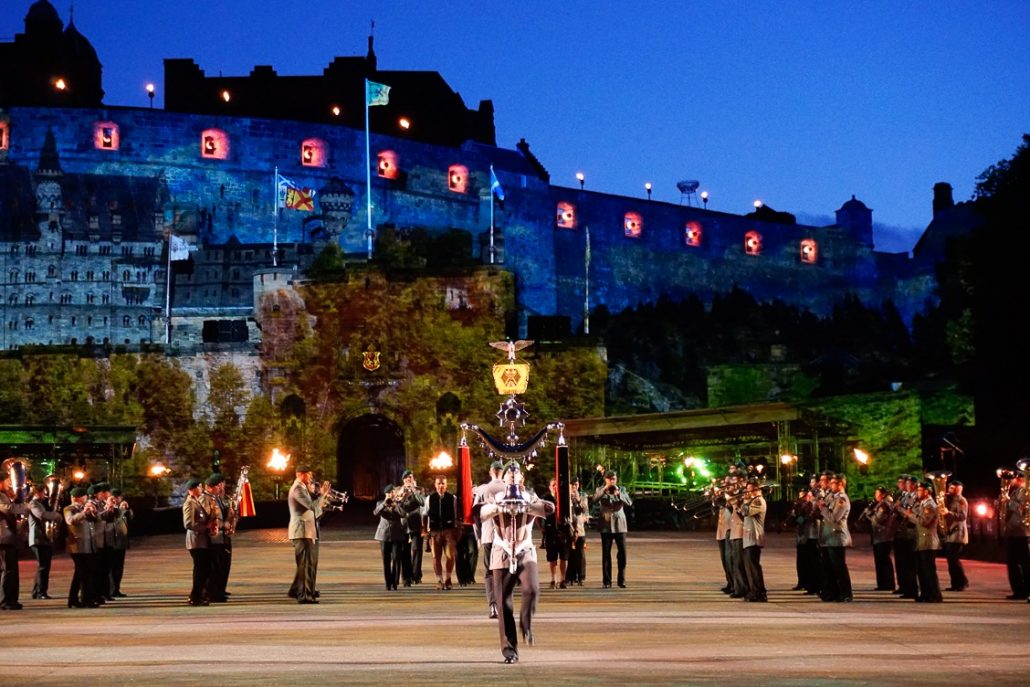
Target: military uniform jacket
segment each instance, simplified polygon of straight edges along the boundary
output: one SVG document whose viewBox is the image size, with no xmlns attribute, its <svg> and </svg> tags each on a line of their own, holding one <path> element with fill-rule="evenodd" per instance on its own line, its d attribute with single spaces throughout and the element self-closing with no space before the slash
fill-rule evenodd
<svg viewBox="0 0 1030 687">
<path fill-rule="evenodd" d="M 729 529 L 728 510 L 725 506 L 717 507 L 716 541 L 721 541 L 727 539 L 727 530 Z"/>
<path fill-rule="evenodd" d="M 572 521 L 576 538 L 586 536 L 586 526 L 589 516 L 587 505 L 587 499 L 586 495 L 578 491 L 573 491 L 571 495 L 570 501 L 572 513 Z"/>
<path fill-rule="evenodd" d="M 83 504 L 72 503 L 64 509 L 64 519 L 67 526 L 67 537 L 66 546 L 69 554 L 90 554 L 98 552 L 95 546 L 94 530 L 97 526 L 98 521 L 95 516 L 86 516 Z"/>
<path fill-rule="evenodd" d="M 204 501 L 188 493 L 182 507 L 184 527 L 186 531 L 186 546 L 187 550 L 198 549 L 206 549 L 210 547 L 209 524 L 212 516 L 205 508 Z"/>
<path fill-rule="evenodd" d="M 871 504 L 871 514 L 869 517 L 871 527 L 872 543 L 876 544 L 894 541 L 894 524 L 895 520 L 892 507 L 886 500 L 877 503 Z"/>
<path fill-rule="evenodd" d="M 28 506 L 29 522 L 29 546 L 51 546 L 52 542 L 46 537 L 46 523 L 51 522 L 59 523 L 64 521 L 63 513 L 50 510 L 49 504 L 45 499 L 33 498 Z"/>
<path fill-rule="evenodd" d="M 422 510 L 424 506 L 425 497 L 414 492 L 410 492 L 403 500 L 401 504 L 405 529 L 408 534 L 421 534 L 423 526 L 422 521 Z"/>
<path fill-rule="evenodd" d="M 15 504 L 6 492 L 0 490 L 0 546 L 15 546 L 18 541 L 17 522 L 18 516 L 22 515 L 26 512 L 26 508 L 25 504 Z"/>
<path fill-rule="evenodd" d="M 1013 486 L 1010 490 L 1010 496 L 1004 514 L 1004 526 L 1003 535 L 1007 537 L 1027 537 L 1028 533 L 1022 517 L 1023 489 Z"/>
<path fill-rule="evenodd" d="M 733 540 L 742 540 L 744 525 L 743 518 L 738 511 L 734 501 L 734 505 L 728 505 L 727 510 L 727 518 L 729 525 L 728 539 Z"/>
<path fill-rule="evenodd" d="M 401 506 L 391 500 L 387 505 L 387 498 L 377 502 L 372 515 L 379 515 L 379 523 L 373 540 L 384 542 L 406 541 L 407 535 L 403 510 Z"/>
<path fill-rule="evenodd" d="M 936 502 L 932 497 L 928 497 L 917 504 L 910 514 L 906 514 L 907 518 L 916 525 L 916 551 L 937 550 L 941 548 L 938 530 L 938 521 L 939 517 Z"/>
<path fill-rule="evenodd" d="M 945 541 L 948 543 L 967 544 L 969 540 L 967 518 L 968 520 L 968 501 L 961 495 L 948 497 L 948 512 L 945 517 L 946 533 Z"/>
<path fill-rule="evenodd" d="M 766 542 L 764 526 L 767 509 L 766 501 L 761 495 L 749 500 L 745 500 L 740 509 L 740 513 L 743 520 L 743 549 L 755 546 L 764 547 Z"/>
<path fill-rule="evenodd" d="M 896 503 L 895 511 L 896 515 L 894 526 L 894 530 L 895 540 L 913 541 L 916 537 L 915 524 L 901 513 L 906 510 L 913 510 L 916 505 L 916 497 L 914 492 L 905 491 L 900 494 Z"/>
<path fill-rule="evenodd" d="M 822 547 L 848 547 L 852 545 L 852 540 L 849 530 L 847 521 L 850 511 L 850 500 L 845 492 L 830 493 L 820 510 L 822 517 L 819 540 Z"/>
<path fill-rule="evenodd" d="M 224 530 L 228 514 L 228 508 L 224 501 L 216 494 L 209 492 L 203 492 L 200 497 L 202 503 L 205 511 L 209 514 L 209 544 L 214 545 L 224 545 L 228 542 Z"/>
<path fill-rule="evenodd" d="M 480 512 L 480 520 L 496 519 L 493 544 L 491 548 L 490 570 L 509 568 L 510 559 L 513 554 L 521 564 L 537 562 L 536 548 L 533 542 L 532 532 L 535 521 L 554 512 L 554 504 L 539 498 L 533 493 L 523 489 L 522 493 L 526 498 L 528 503 L 526 513 L 515 516 L 515 530 L 511 542 L 506 538 L 510 533 L 512 516 L 502 512 L 501 507 L 492 500 L 484 504 Z"/>
<path fill-rule="evenodd" d="M 94 530 L 94 540 L 97 550 L 111 547 L 113 543 L 113 534 L 108 531 L 113 528 L 111 524 L 117 516 L 113 509 L 107 507 L 107 502 L 99 499 L 95 499 L 91 501 L 95 507 L 99 521 Z"/>
<path fill-rule="evenodd" d="M 475 489 L 473 505 L 474 506 L 492 502 L 495 494 L 503 491 L 505 486 L 502 479 L 496 479 L 486 483 L 482 484 Z M 479 539 L 482 544 L 492 544 L 494 536 L 494 519 L 488 519 L 480 520 L 478 532 Z"/>
<path fill-rule="evenodd" d="M 632 500 L 624 487 L 618 487 L 617 493 L 613 494 L 607 491 L 605 486 L 601 486 L 595 492 L 593 500 L 600 503 L 600 523 L 599 531 L 609 533 L 628 533 L 628 526 L 624 506 L 632 506 Z"/>
<path fill-rule="evenodd" d="M 288 530 L 288 536 L 289 540 L 304 539 L 318 540 L 317 520 L 322 514 L 321 499 L 317 500 L 313 499 L 307 486 L 298 479 L 292 484 L 288 497 L 288 502 L 290 513 L 290 518 Z"/>
</svg>

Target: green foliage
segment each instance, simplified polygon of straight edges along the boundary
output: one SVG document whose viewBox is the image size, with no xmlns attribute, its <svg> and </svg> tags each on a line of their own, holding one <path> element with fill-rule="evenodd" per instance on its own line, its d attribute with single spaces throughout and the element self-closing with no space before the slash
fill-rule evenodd
<svg viewBox="0 0 1030 687">
<path fill-rule="evenodd" d="M 307 276 L 314 281 L 335 281 L 342 280 L 346 275 L 346 271 L 343 252 L 338 243 L 332 241 L 313 260 L 307 271 Z"/>
</svg>

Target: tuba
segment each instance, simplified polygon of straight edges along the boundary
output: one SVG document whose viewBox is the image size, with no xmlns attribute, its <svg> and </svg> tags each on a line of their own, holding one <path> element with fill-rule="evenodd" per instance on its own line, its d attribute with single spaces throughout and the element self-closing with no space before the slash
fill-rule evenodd
<svg viewBox="0 0 1030 687">
<path fill-rule="evenodd" d="M 16 499 L 23 501 L 28 500 L 29 492 L 29 488 L 27 482 L 27 465 L 24 460 L 17 458 L 8 458 L 4 462 L 2 467 L 10 481 L 10 485 Z"/>
<path fill-rule="evenodd" d="M 1030 458 L 1023 458 L 1016 462 L 1016 469 L 1022 474 L 1024 482 L 1020 490 L 1021 502 L 1021 514 L 1024 527 L 1030 528 Z"/>
<path fill-rule="evenodd" d="M 951 475 L 948 471 L 939 470 L 930 472 L 926 474 L 926 478 L 931 480 L 934 488 L 938 514 L 938 531 L 942 537 L 947 535 L 947 526 L 946 517 L 949 512 L 947 504 L 947 488 L 948 480 Z"/>
<path fill-rule="evenodd" d="M 45 478 L 44 483 L 46 500 L 50 510 L 56 512 L 58 511 L 64 487 L 63 483 L 57 475 L 51 474 Z M 46 521 L 44 530 L 47 540 L 54 544 L 57 541 L 60 529 L 61 521 Z"/>
<path fill-rule="evenodd" d="M 999 467 L 995 472 L 1000 481 L 1000 493 L 998 503 L 999 533 L 1005 533 L 1005 523 L 1008 503 L 1010 499 L 1010 485 L 1016 474 L 1007 468 L 1003 467 Z"/>
</svg>

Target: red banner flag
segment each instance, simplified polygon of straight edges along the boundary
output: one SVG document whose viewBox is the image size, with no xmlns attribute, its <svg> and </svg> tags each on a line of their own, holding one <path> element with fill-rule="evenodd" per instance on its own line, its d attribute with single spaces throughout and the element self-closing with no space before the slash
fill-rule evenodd
<svg viewBox="0 0 1030 687">
<path fill-rule="evenodd" d="M 459 447 L 459 464 L 463 490 L 462 507 L 463 523 L 473 525 L 472 510 L 473 492 L 470 450 L 469 446 L 464 445 Z"/>
<path fill-rule="evenodd" d="M 247 479 L 242 485 L 239 508 L 239 517 L 251 517 L 256 515 L 256 510 L 254 502 L 250 483 Z"/>
</svg>

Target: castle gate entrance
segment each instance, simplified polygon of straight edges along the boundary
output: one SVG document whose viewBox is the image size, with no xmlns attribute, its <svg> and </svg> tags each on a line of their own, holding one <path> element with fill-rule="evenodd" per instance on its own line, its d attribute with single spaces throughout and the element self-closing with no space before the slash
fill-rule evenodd
<svg viewBox="0 0 1030 687">
<path fill-rule="evenodd" d="M 349 492 L 352 497 L 363 500 L 375 500 L 387 484 L 398 484 L 405 465 L 405 453 L 403 433 L 399 425 L 383 415 L 369 413 L 350 420 L 342 426 L 338 440 L 337 463 L 337 478 L 339 489 Z"/>
</svg>

